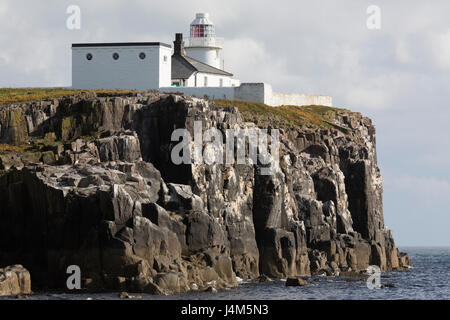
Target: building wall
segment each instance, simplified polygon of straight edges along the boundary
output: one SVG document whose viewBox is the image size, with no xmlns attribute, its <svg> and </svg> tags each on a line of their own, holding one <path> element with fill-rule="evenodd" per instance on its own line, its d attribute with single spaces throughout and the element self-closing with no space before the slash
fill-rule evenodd
<svg viewBox="0 0 450 320">
<path fill-rule="evenodd" d="M 273 92 L 271 85 L 264 83 L 244 83 L 237 87 L 174 87 L 160 88 L 160 91 L 165 92 L 178 92 L 190 96 L 190 95 L 202 98 L 206 96 L 210 99 L 240 100 L 264 103 L 270 106 L 293 105 L 299 106 L 310 105 L 317 105 L 332 106 L 332 97 L 321 95 L 295 94 L 285 94 Z"/>
<path fill-rule="evenodd" d="M 265 95 L 265 91 L 267 94 L 266 88 L 265 88 L 267 85 L 263 83 L 243 83 L 238 87 L 236 88 L 235 93 L 235 99 L 255 102 L 264 103 L 267 101 L 267 97 Z"/>
<path fill-rule="evenodd" d="M 238 79 L 234 79 L 230 77 L 211 74 L 203 73 L 194 73 L 187 79 L 185 81 L 183 86 L 186 87 L 237 87 L 240 85 L 240 81 Z M 172 79 L 172 81 L 176 81 L 182 84 L 184 80 L 180 79 Z M 205 77 L 207 77 L 207 83 L 205 83 Z M 222 84 L 221 82 L 222 79 Z"/>
<path fill-rule="evenodd" d="M 204 98 L 206 95 L 209 99 L 214 100 L 219 99 L 232 100 L 234 99 L 235 91 L 235 87 L 165 87 L 158 89 L 162 92 L 173 93 L 178 92 L 183 94 L 187 96 L 195 96 L 199 98 Z"/>
<path fill-rule="evenodd" d="M 271 85 L 264 83 L 243 83 L 238 87 L 236 88 L 235 99 L 257 102 L 264 103 L 270 106 L 293 105 L 301 106 L 306 105 L 317 105 L 332 106 L 332 97 L 323 95 L 295 94 L 286 94 L 273 92 Z"/>
<path fill-rule="evenodd" d="M 172 48 L 163 46 L 160 46 L 159 49 L 159 83 L 157 88 L 162 87 L 170 86 L 171 84 L 171 62 Z"/>
<path fill-rule="evenodd" d="M 72 87 L 82 89 L 134 89 L 138 90 L 157 89 L 161 86 L 170 86 L 171 62 L 170 48 L 159 46 L 113 46 L 109 47 L 72 47 Z M 119 54 L 119 60 L 114 60 L 112 56 L 115 52 Z M 143 60 L 138 57 L 142 51 L 147 56 Z M 88 60 L 85 56 L 89 53 L 93 54 L 92 60 Z M 164 61 L 164 56 L 167 56 L 166 61 Z"/>
<path fill-rule="evenodd" d="M 218 75 L 203 73 L 194 73 L 191 77 L 187 79 L 186 86 L 191 87 L 197 86 L 198 87 L 221 87 L 220 81 L 222 78 L 222 87 L 226 87 L 239 86 L 240 82 L 239 80 L 230 77 Z M 207 77 L 207 83 L 205 83 L 205 77 Z"/>
</svg>

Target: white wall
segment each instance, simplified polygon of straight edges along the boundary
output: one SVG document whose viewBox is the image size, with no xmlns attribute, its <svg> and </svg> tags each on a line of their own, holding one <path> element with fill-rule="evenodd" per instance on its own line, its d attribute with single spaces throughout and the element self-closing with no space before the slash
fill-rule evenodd
<svg viewBox="0 0 450 320">
<path fill-rule="evenodd" d="M 178 92 L 182 93 L 187 96 L 195 96 L 199 98 L 204 98 L 205 94 L 210 99 L 218 99 L 233 100 L 235 93 L 235 87 L 166 87 L 158 89 L 162 92 L 166 92 L 169 93 Z"/>
<path fill-rule="evenodd" d="M 332 106 L 332 97 L 323 95 L 297 94 L 286 94 L 274 92 L 273 93 L 272 86 L 266 83 L 243 83 L 238 87 L 236 88 L 235 99 L 257 102 L 264 103 L 270 106 L 293 105 L 299 106 L 310 105 L 317 105 Z"/>
<path fill-rule="evenodd" d="M 236 88 L 235 95 L 235 99 L 255 102 L 264 103 L 268 100 L 264 96 L 266 91 L 265 88 L 268 84 L 260 83 L 243 83 L 238 87 Z"/>
<path fill-rule="evenodd" d="M 138 90 L 157 89 L 161 86 L 170 85 L 171 63 L 171 59 L 170 48 L 162 46 L 152 46 L 121 46 L 99 47 L 72 47 L 72 87 L 82 89 L 134 89 Z M 144 52 L 147 57 L 143 60 L 138 57 L 141 52 Z M 119 60 L 114 60 L 112 56 L 116 51 L 119 55 Z M 92 60 L 86 60 L 87 53 L 91 53 L 93 56 Z M 167 62 L 163 61 L 165 54 L 167 57 Z"/>
<path fill-rule="evenodd" d="M 186 55 L 192 58 L 214 67 L 222 70 L 222 66 L 221 49 L 210 48 L 192 47 L 191 48 L 187 47 L 186 46 L 185 51 Z"/>
<path fill-rule="evenodd" d="M 171 62 L 172 48 L 167 47 L 163 46 L 159 46 L 159 65 L 160 63 L 159 72 L 159 83 L 157 88 L 162 87 L 170 86 L 171 84 Z"/>
<path fill-rule="evenodd" d="M 197 72 L 193 74 L 187 79 L 186 86 L 189 87 L 221 87 L 220 81 L 222 78 L 222 86 L 225 87 L 239 86 L 240 82 L 239 80 L 231 78 L 231 77 L 212 74 Z M 205 77 L 207 77 L 207 84 L 205 84 Z"/>
<path fill-rule="evenodd" d="M 284 94 L 273 92 L 271 85 L 264 83 L 244 83 L 237 87 L 174 87 L 160 88 L 160 91 L 165 92 L 179 92 L 189 96 L 195 96 L 202 99 L 205 95 L 210 99 L 240 100 L 264 103 L 270 106 L 293 105 L 299 106 L 310 105 L 317 105 L 332 106 L 332 97 L 321 95 L 295 94 Z"/>
</svg>

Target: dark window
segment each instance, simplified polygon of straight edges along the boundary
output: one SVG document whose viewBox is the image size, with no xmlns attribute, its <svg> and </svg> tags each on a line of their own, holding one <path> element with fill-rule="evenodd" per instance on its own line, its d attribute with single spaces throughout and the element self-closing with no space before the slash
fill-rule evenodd
<svg viewBox="0 0 450 320">
<path fill-rule="evenodd" d="M 146 54 L 143 52 L 142 51 L 139 55 L 139 58 L 143 60 L 146 58 Z"/>
<path fill-rule="evenodd" d="M 120 59 L 119 58 L 119 54 L 118 53 L 114 53 L 113 55 L 113 59 L 116 60 Z"/>
<path fill-rule="evenodd" d="M 89 54 L 86 54 L 86 59 L 88 60 L 92 60 L 93 56 L 91 53 L 87 53 Z"/>
</svg>

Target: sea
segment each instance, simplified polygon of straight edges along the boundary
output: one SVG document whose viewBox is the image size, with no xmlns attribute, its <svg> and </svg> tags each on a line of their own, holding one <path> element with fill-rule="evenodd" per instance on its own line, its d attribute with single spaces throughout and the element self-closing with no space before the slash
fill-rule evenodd
<svg viewBox="0 0 450 320">
<path fill-rule="evenodd" d="M 385 288 L 379 288 L 369 289 L 366 281 L 345 281 L 339 278 L 321 277 L 313 277 L 310 286 L 296 287 L 287 287 L 285 281 L 277 280 L 270 282 L 260 283 L 256 281 L 241 281 L 237 288 L 216 293 L 206 292 L 194 292 L 169 296 L 159 296 L 137 293 L 129 293 L 134 299 L 147 300 L 252 300 L 370 300 L 424 299 L 429 300 L 450 300 L 450 247 L 404 247 L 399 250 L 408 253 L 414 267 L 406 271 L 383 271 L 380 279 L 382 284 L 389 286 Z M 118 292 L 95 294 L 72 294 L 53 292 L 38 292 L 26 298 L 41 300 L 111 300 L 120 299 Z M 10 297 L 1 299 L 16 299 Z"/>
</svg>

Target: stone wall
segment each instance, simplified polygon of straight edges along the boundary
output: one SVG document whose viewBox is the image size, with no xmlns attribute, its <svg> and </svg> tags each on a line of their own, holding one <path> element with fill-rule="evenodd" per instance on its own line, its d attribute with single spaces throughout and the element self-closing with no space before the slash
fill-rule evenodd
<svg viewBox="0 0 450 320">
<path fill-rule="evenodd" d="M 235 99 L 256 102 L 263 103 L 267 102 L 268 98 L 267 94 L 268 90 L 266 89 L 268 85 L 264 83 L 243 83 L 238 87 L 236 88 L 235 93 Z"/>
<path fill-rule="evenodd" d="M 265 83 L 243 83 L 237 87 L 170 87 L 160 88 L 161 91 L 166 92 L 180 92 L 189 96 L 194 96 L 202 98 L 206 96 L 210 99 L 241 100 L 262 103 L 270 106 L 293 105 L 299 106 L 310 105 L 315 105 L 332 106 L 332 97 L 323 95 L 299 94 L 288 94 L 273 92 L 272 85 Z"/>
<path fill-rule="evenodd" d="M 222 99 L 227 100 L 231 100 L 235 99 L 235 87 L 165 87 L 158 89 L 162 92 L 173 93 L 181 93 L 187 96 L 192 96 L 200 98 L 204 98 L 206 96 L 212 100 Z"/>
</svg>

